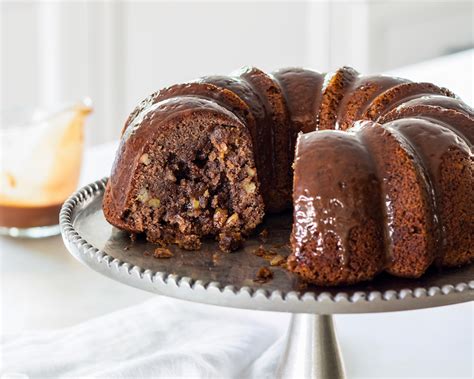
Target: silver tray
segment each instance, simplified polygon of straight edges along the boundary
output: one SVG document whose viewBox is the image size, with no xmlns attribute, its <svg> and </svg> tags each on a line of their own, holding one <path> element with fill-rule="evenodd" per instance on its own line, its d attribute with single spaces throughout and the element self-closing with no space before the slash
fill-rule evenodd
<svg viewBox="0 0 474 379">
<path fill-rule="evenodd" d="M 260 284 L 254 281 L 258 268 L 269 265 L 267 260 L 253 253 L 261 245 L 285 256 L 290 253 L 287 243 L 291 227 L 291 214 L 285 214 L 268 218 L 263 226 L 270 233 L 264 242 L 259 236 L 249 238 L 242 249 L 232 254 L 220 253 L 214 241 L 205 241 L 200 251 L 195 252 L 182 250 L 174 246 L 170 247 L 174 255 L 171 259 L 157 259 L 150 256 L 156 246 L 142 240 L 132 242 L 127 234 L 118 230 L 106 222 L 101 207 L 106 178 L 84 187 L 71 196 L 63 205 L 60 216 L 60 224 L 64 243 L 73 256 L 92 269 L 122 283 L 162 295 L 208 304 L 257 310 L 291 312 L 300 316 L 294 316 L 288 337 L 288 346 L 280 371 L 280 376 L 307 375 L 314 377 L 325 377 L 324 372 L 332 377 L 343 377 L 343 371 L 330 316 L 315 317 L 314 315 L 329 315 L 339 313 L 362 313 L 395 311 L 433 307 L 474 300 L 474 265 L 457 269 L 441 271 L 432 269 L 421 278 L 414 280 L 397 278 L 387 275 L 381 275 L 372 282 L 346 287 L 331 288 L 311 286 L 305 287 L 298 277 L 279 267 L 271 267 L 274 277 L 266 283 Z M 324 359 L 315 350 L 315 344 L 309 344 L 302 354 L 303 343 L 294 336 L 299 333 L 311 336 L 317 340 L 321 350 L 325 350 Z M 297 363 L 295 357 L 307 354 L 314 358 Z M 328 356 L 327 351 L 333 351 L 335 357 Z M 303 314 L 313 315 L 310 321 Z M 306 371 L 300 371 L 304 365 Z"/>
</svg>

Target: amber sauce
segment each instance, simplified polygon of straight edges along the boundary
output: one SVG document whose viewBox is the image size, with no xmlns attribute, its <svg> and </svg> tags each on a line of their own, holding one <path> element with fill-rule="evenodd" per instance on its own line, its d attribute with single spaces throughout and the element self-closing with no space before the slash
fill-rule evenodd
<svg viewBox="0 0 474 379">
<path fill-rule="evenodd" d="M 0 227 L 8 227 L 25 228 L 56 225 L 59 223 L 59 213 L 62 204 L 53 204 L 55 205 L 37 206 L 28 206 L 0 205 Z"/>
</svg>

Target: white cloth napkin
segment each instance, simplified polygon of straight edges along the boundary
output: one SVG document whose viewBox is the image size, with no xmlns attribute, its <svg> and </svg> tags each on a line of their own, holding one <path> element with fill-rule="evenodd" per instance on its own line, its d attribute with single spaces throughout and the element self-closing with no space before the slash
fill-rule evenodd
<svg viewBox="0 0 474 379">
<path fill-rule="evenodd" d="M 216 378 L 273 378 L 284 345 L 289 319 L 289 314 L 241 310 L 196 304 L 159 296 L 155 299 L 64 329 L 3 336 L 1 352 L 0 379 L 25 378 L 160 378 L 183 377 Z"/>
<path fill-rule="evenodd" d="M 1 336 L 0 379 L 51 378 L 161 378 L 184 377 L 213 378 L 273 378 L 283 348 L 285 336 L 289 323 L 290 314 L 252 311 L 204 305 L 158 296 L 151 300 L 68 328 Z M 81 183 L 86 184 L 107 175 L 113 160 L 117 141 L 91 149 L 85 157 Z"/>
</svg>

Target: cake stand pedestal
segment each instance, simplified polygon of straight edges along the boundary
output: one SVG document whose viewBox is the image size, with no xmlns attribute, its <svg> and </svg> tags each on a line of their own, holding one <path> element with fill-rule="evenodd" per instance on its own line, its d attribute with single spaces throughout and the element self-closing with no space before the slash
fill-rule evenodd
<svg viewBox="0 0 474 379">
<path fill-rule="evenodd" d="M 277 378 L 345 378 L 343 362 L 336 335 L 331 315 L 293 314 L 290 323 L 286 339 L 286 345 L 277 370 Z"/>
<path fill-rule="evenodd" d="M 331 288 L 307 286 L 294 275 L 279 266 L 270 267 L 274 278 L 264 283 L 255 282 L 256 274 L 261 267 L 269 267 L 269 258 L 254 254 L 261 246 L 267 252 L 284 256 L 289 254 L 288 240 L 291 227 L 291 215 L 285 214 L 268 218 L 263 226 L 267 231 L 268 237 L 253 237 L 247 240 L 243 248 L 232 254 L 220 253 L 214 240 L 205 242 L 199 252 L 188 252 L 171 245 L 173 257 L 169 259 L 155 259 L 150 256 L 156 246 L 139 239 L 133 243 L 127 235 L 108 224 L 104 218 L 101 207 L 106 178 L 95 182 L 79 190 L 68 199 L 61 210 L 60 220 L 61 232 L 65 245 L 74 257 L 87 266 L 98 272 L 122 283 L 154 293 L 190 301 L 222 306 L 267 311 L 289 312 L 293 314 L 287 336 L 287 344 L 277 371 L 279 377 L 290 378 L 344 378 L 344 369 L 332 321 L 331 314 L 382 312 L 427 308 L 474 300 L 474 265 L 442 272 L 433 269 L 418 280 L 410 280 L 381 275 L 372 282 L 346 287 Z"/>
</svg>

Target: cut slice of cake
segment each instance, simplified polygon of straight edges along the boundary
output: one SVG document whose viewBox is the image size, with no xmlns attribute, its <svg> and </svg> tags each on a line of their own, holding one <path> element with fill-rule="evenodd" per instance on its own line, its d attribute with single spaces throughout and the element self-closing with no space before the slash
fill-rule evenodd
<svg viewBox="0 0 474 379">
<path fill-rule="evenodd" d="M 264 207 L 252 151 L 252 144 L 248 130 L 236 116 L 214 102 L 194 97 L 175 97 L 144 108 L 130 123 L 124 134 L 120 148 L 121 159 L 116 161 L 104 198 L 104 212 L 107 219 L 123 229 L 135 233 L 144 233 L 149 241 L 161 243 L 175 243 L 186 249 L 199 249 L 202 236 L 216 236 L 223 251 L 234 250 L 246 235 L 262 221 Z"/>
</svg>

